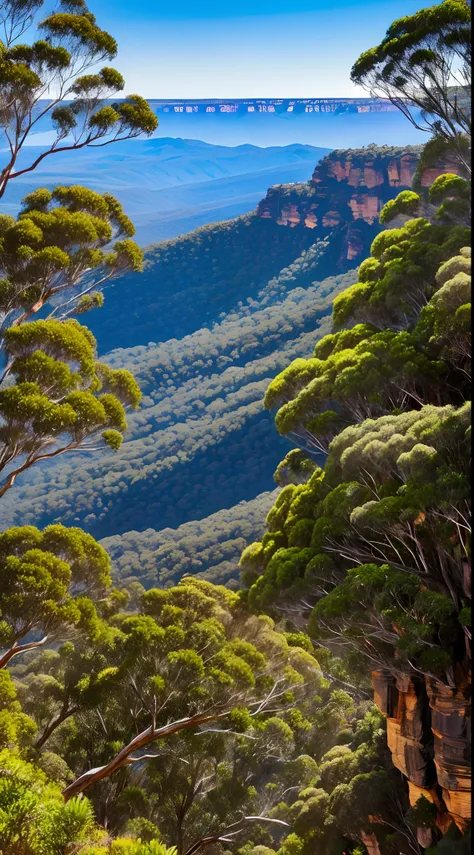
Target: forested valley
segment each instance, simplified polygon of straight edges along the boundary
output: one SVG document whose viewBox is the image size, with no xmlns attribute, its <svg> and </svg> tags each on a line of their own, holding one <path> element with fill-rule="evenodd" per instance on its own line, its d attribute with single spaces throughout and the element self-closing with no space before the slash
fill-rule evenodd
<svg viewBox="0 0 474 855">
<path fill-rule="evenodd" d="M 470 3 L 448 0 L 391 23 L 381 44 L 364 52 L 352 67 L 352 81 L 394 104 L 426 133 L 425 146 L 374 146 L 333 151 L 319 161 L 309 182 L 271 187 L 255 211 L 149 247 L 139 248 L 127 207 L 110 194 L 72 183 L 47 188 L 36 182 L 37 152 L 24 144 L 39 120 L 54 129 L 39 162 L 155 133 L 158 118 L 141 95 L 122 96 L 125 81 L 112 67 L 118 46 L 83 0 L 62 0 L 49 15 L 41 0 L 4 0 L 0 12 L 0 123 L 9 146 L 0 152 L 0 289 L 2 368 L 0 403 L 0 855 L 293 855 L 466 855 L 470 848 L 470 286 Z M 32 185 L 18 213 L 2 212 L 2 196 L 25 173 Z"/>
</svg>

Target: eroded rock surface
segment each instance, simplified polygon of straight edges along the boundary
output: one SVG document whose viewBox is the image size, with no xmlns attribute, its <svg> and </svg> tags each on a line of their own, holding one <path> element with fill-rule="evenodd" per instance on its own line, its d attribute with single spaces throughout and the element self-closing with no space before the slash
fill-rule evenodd
<svg viewBox="0 0 474 855">
<path fill-rule="evenodd" d="M 336 269 L 341 270 L 350 262 L 362 260 L 369 252 L 371 242 L 379 230 L 378 216 L 385 202 L 396 196 L 400 189 L 410 188 L 419 158 L 419 146 L 396 149 L 387 146 L 378 148 L 372 147 L 358 150 L 336 151 L 325 157 L 316 167 L 311 180 L 306 184 L 278 185 L 269 189 L 266 197 L 258 206 L 259 217 L 274 219 L 279 225 L 291 228 L 302 227 L 314 229 L 315 240 L 331 235 L 332 241 L 337 247 L 334 258 Z"/>
<path fill-rule="evenodd" d="M 411 188 L 418 164 L 421 147 L 415 146 L 401 148 L 369 146 L 359 150 L 336 150 L 318 162 L 310 181 L 305 184 L 274 185 L 257 207 L 258 216 L 264 219 L 273 219 L 278 225 L 289 228 L 313 229 L 315 241 L 330 237 L 333 268 L 339 272 L 360 262 L 369 255 L 371 242 L 380 230 L 379 215 L 384 204 L 397 196 L 401 190 Z M 428 187 L 438 175 L 448 171 L 462 174 L 455 162 L 446 161 L 424 171 L 420 178 L 422 188 Z"/>
<path fill-rule="evenodd" d="M 397 676 L 387 671 L 373 671 L 374 701 L 387 719 L 387 739 L 394 765 L 408 779 L 410 802 L 413 806 L 422 795 L 437 806 L 437 826 L 443 834 L 453 821 L 462 832 L 466 829 L 471 817 L 471 720 L 470 675 L 459 667 L 455 686 L 450 687 L 431 678 Z M 431 846 L 428 830 L 419 829 L 420 845 Z"/>
</svg>

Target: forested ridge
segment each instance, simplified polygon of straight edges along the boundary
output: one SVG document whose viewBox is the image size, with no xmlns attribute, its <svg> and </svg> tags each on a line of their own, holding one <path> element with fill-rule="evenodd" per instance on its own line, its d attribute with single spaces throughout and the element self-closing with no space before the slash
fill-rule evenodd
<svg viewBox="0 0 474 855">
<path fill-rule="evenodd" d="M 165 300 L 176 290 L 176 338 L 154 343 L 129 341 L 105 354 L 83 318 L 105 316 L 110 293 L 118 307 L 128 280 L 144 306 L 148 305 L 139 288 L 145 262 L 126 212 L 113 196 L 76 185 L 29 192 L 17 217 L 0 214 L 2 379 L 0 393 L 0 855 L 192 855 L 205 849 L 217 855 L 468 855 L 470 840 L 470 584 L 469 517 L 470 359 L 470 112 L 451 86 L 453 67 L 465 92 L 470 76 L 470 6 L 462 0 L 447 0 L 391 24 L 382 43 L 363 54 L 351 69 L 353 82 L 381 92 L 430 135 L 421 155 L 340 151 L 326 161 L 331 192 L 301 208 L 281 187 L 277 219 L 266 209 L 157 248 L 158 263 L 174 260 Z M 154 132 L 156 118 L 140 95 L 109 104 L 124 82 L 113 68 L 83 73 L 116 55 L 117 45 L 81 0 L 65 0 L 43 20 L 42 0 L 8 0 L 1 11 L 5 42 L 0 43 L 0 122 L 10 141 L 0 192 L 21 175 L 25 144 L 44 93 L 57 86 L 59 95 L 47 103 L 57 138 L 42 156 L 55 157 L 67 138 L 71 150 Z M 177 315 L 186 279 L 201 298 L 204 270 L 212 273 L 206 292 L 217 307 L 211 323 L 199 316 L 186 333 L 193 307 Z M 252 274 L 251 256 L 260 241 L 276 258 L 259 260 Z M 242 229 L 251 236 L 238 268 Z M 154 524 L 165 494 L 170 511 Z M 258 490 L 271 465 L 275 481 Z M 406 107 L 407 98 L 421 110 L 421 118 Z M 131 505 L 139 526 L 129 531 Z M 238 583 L 235 557 L 243 546 Z M 338 185 L 347 206 L 338 208 Z"/>
<path fill-rule="evenodd" d="M 176 529 L 133 531 L 103 539 L 102 544 L 111 557 L 115 581 L 124 584 L 137 580 L 146 588 L 159 584 L 161 588 L 187 575 L 201 577 L 218 584 L 225 584 L 230 588 L 239 588 L 239 574 L 238 563 L 243 550 L 262 530 L 262 523 L 276 498 L 277 490 L 272 490 L 246 502 L 240 502 L 229 509 L 221 510 L 200 521 L 196 520 L 183 524 Z"/>
<path fill-rule="evenodd" d="M 273 488 L 272 474 L 290 444 L 275 437 L 271 416 L 264 411 L 263 398 L 273 374 L 301 355 L 327 332 L 332 299 L 354 279 L 352 249 L 362 256 L 381 227 L 373 213 L 410 178 L 420 153 L 417 149 L 370 148 L 364 152 L 339 151 L 320 162 L 316 171 L 332 188 L 328 198 L 319 190 L 323 210 L 339 209 L 339 222 L 321 220 L 316 228 L 299 223 L 286 227 L 267 215 L 266 203 L 275 197 L 271 189 L 257 212 L 230 222 L 205 227 L 176 240 L 153 247 L 144 254 L 144 271 L 127 273 L 104 288 L 105 307 L 88 315 L 101 353 L 109 342 L 115 346 L 101 359 L 116 370 L 126 368 L 134 373 L 143 394 L 138 411 L 129 414 L 126 440 L 118 453 L 96 452 L 92 457 L 60 458 L 21 476 L 9 506 L 0 510 L 3 526 L 24 521 L 80 523 L 96 537 L 110 537 L 134 529 L 176 527 L 253 498 Z M 351 186 L 353 171 L 341 180 L 332 175 L 342 161 L 357 172 L 366 163 L 357 187 Z M 368 221 L 354 215 L 348 202 L 354 195 L 371 209 Z M 299 199 L 315 205 L 311 183 L 292 187 Z M 281 211 L 285 210 L 286 188 L 276 187 Z M 373 174 L 377 169 L 377 186 L 366 183 L 367 168 Z M 402 175 L 389 184 L 390 165 Z M 411 165 L 406 178 L 403 157 Z"/>
<path fill-rule="evenodd" d="M 24 487 L 20 482 L 8 507 L 1 509 L 3 525 L 60 519 L 69 524 L 82 523 L 95 537 L 111 536 L 131 529 L 176 527 L 235 504 L 235 497 L 247 501 L 273 486 L 272 473 L 289 445 L 285 439 L 275 443 L 273 423 L 263 406 L 263 395 L 273 375 L 325 333 L 333 295 L 351 281 L 349 274 L 329 279 L 308 288 L 297 288 L 285 291 L 298 282 L 301 268 L 310 267 L 316 251 L 310 251 L 262 291 L 260 299 L 235 311 L 211 330 L 202 329 L 182 340 L 172 340 L 160 345 L 112 351 L 107 360 L 113 370 L 132 370 L 143 394 L 140 409 L 128 415 L 127 440 L 118 452 L 59 460 L 53 465 L 35 468 Z"/>
</svg>

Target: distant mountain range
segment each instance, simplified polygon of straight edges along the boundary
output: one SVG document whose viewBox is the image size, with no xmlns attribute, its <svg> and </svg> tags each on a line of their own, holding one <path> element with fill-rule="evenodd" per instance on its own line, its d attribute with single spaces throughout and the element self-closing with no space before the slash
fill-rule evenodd
<svg viewBox="0 0 474 855">
<path fill-rule="evenodd" d="M 202 140 L 212 144 L 234 146 L 248 143 L 259 146 L 284 146 L 297 143 L 332 149 L 364 146 L 373 143 L 381 145 L 389 141 L 393 145 L 415 144 L 424 142 L 427 135 L 408 123 L 402 113 L 385 100 L 366 98 L 286 98 L 179 100 L 161 99 L 157 98 L 148 99 L 160 122 L 154 137 L 177 137 Z M 51 129 L 50 119 L 47 114 L 39 120 L 30 144 L 42 145 Z M 419 117 L 419 111 L 413 109 L 414 118 Z M 38 109 L 42 109 L 44 102 L 40 102 Z"/>
<path fill-rule="evenodd" d="M 329 150 L 301 144 L 261 148 L 253 145 L 227 146 L 213 145 L 194 139 L 170 138 L 132 140 L 103 148 L 84 148 L 70 157 L 70 153 L 60 153 L 45 159 L 34 172 L 11 181 L 1 207 L 12 213 L 17 210 L 24 195 L 41 183 L 45 186 L 79 183 L 102 192 L 106 190 L 118 196 L 136 226 L 136 239 L 142 246 L 175 237 L 204 224 L 234 217 L 252 209 L 265 194 L 268 187 L 277 181 L 300 182 L 309 178 L 316 162 Z M 23 154 L 20 162 L 31 160 L 39 149 L 30 145 Z"/>
</svg>

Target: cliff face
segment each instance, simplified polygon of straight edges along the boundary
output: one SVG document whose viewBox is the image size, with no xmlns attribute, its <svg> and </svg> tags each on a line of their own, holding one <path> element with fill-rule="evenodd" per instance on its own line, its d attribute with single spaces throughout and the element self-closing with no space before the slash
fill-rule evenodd
<svg viewBox="0 0 474 855">
<path fill-rule="evenodd" d="M 422 847 L 430 847 L 436 838 L 437 832 L 444 834 L 453 821 L 462 833 L 467 829 L 471 818 L 471 718 L 470 673 L 460 668 L 455 675 L 455 685 L 449 687 L 430 678 L 424 680 L 406 675 L 396 676 L 388 672 L 373 671 L 374 701 L 387 719 L 387 739 L 394 765 L 408 780 L 410 802 L 413 807 L 422 795 L 437 807 L 436 828 L 432 829 L 421 826 L 418 830 L 418 841 Z"/>
<path fill-rule="evenodd" d="M 402 148 L 368 146 L 357 150 L 336 150 L 321 160 L 316 167 L 310 181 L 305 184 L 290 184 L 271 187 L 257 209 L 258 216 L 264 219 L 273 219 L 280 227 L 312 229 L 315 241 L 330 236 L 330 250 L 335 271 L 341 272 L 357 265 L 369 254 L 371 242 L 380 230 L 378 218 L 383 205 L 402 190 L 411 188 L 422 146 L 409 146 Z M 446 162 L 424 171 L 421 177 L 421 187 L 429 187 L 437 176 L 445 172 L 459 172 L 456 163 Z"/>
<path fill-rule="evenodd" d="M 388 147 L 371 147 L 358 150 L 336 151 L 325 157 L 316 167 L 311 180 L 308 184 L 280 185 L 270 188 L 265 198 L 259 205 L 257 211 L 260 217 L 274 219 L 278 225 L 294 228 L 298 226 L 314 230 L 315 240 L 326 237 L 331 233 L 336 270 L 342 270 L 355 265 L 368 254 L 371 242 L 379 230 L 378 216 L 383 205 L 401 190 L 411 187 L 419 156 L 419 147 L 396 149 Z"/>
</svg>

